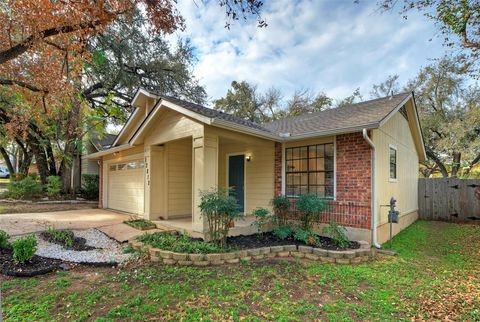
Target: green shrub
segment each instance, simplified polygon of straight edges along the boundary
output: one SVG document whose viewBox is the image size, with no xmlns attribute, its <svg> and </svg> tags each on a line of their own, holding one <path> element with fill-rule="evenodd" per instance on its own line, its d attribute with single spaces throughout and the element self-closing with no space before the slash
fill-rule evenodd
<svg viewBox="0 0 480 322">
<path fill-rule="evenodd" d="M 318 244 L 319 240 L 318 236 L 314 233 L 310 231 L 302 229 L 296 229 L 294 235 L 294 239 L 300 241 L 301 241 L 308 245 L 312 245 L 313 246 Z"/>
<path fill-rule="evenodd" d="M 61 190 L 62 186 L 62 181 L 60 176 L 48 176 L 47 179 L 47 186 L 46 184 L 47 193 L 52 196 L 55 196 L 59 194 Z"/>
<path fill-rule="evenodd" d="M 8 239 L 10 238 L 10 237 L 6 231 L 0 230 L 0 249 L 4 249 L 8 247 L 9 245 Z"/>
<path fill-rule="evenodd" d="M 292 227 L 288 225 L 282 225 L 284 226 L 280 226 L 276 227 L 273 231 L 273 234 L 277 237 L 281 239 L 286 239 L 292 236 L 294 232 Z"/>
<path fill-rule="evenodd" d="M 159 249 L 182 253 L 216 253 L 223 252 L 227 249 L 216 244 L 197 240 L 192 240 L 189 236 L 176 233 L 177 232 L 157 232 L 155 233 L 147 233 L 137 237 L 137 240 L 143 243 Z"/>
<path fill-rule="evenodd" d="M 74 239 L 74 235 L 72 231 L 70 230 L 57 230 L 52 226 L 47 228 L 47 230 L 41 233 L 41 236 L 50 241 L 54 242 L 59 243 L 68 247 L 72 247 L 73 245 Z"/>
<path fill-rule="evenodd" d="M 346 248 L 349 244 L 349 240 L 346 234 L 346 229 L 342 226 L 337 224 L 332 220 L 330 220 L 328 226 L 324 226 L 323 233 L 325 234 L 332 239 L 335 245 L 340 248 Z"/>
<path fill-rule="evenodd" d="M 284 226 L 288 224 L 288 220 L 290 209 L 290 202 L 289 200 L 286 196 L 282 195 L 278 195 L 280 196 L 275 196 L 271 201 L 271 203 L 273 207 L 275 217 L 275 221 L 277 226 Z"/>
<path fill-rule="evenodd" d="M 37 249 L 37 241 L 34 235 L 31 235 L 18 239 L 12 242 L 13 253 L 13 257 L 16 262 L 23 263 L 28 261 L 32 259 Z"/>
<path fill-rule="evenodd" d="M 10 198 L 17 199 L 30 198 L 38 196 L 43 192 L 42 186 L 34 179 L 30 175 L 18 181 L 11 181 L 7 187 L 8 191 L 8 195 Z"/>
<path fill-rule="evenodd" d="M 299 218 L 301 222 L 301 226 L 304 230 L 311 231 L 315 222 L 318 222 L 320 216 L 320 212 L 326 209 L 326 201 L 322 198 L 312 194 L 305 194 L 299 196 L 296 202 L 296 208 L 299 213 Z"/>
<path fill-rule="evenodd" d="M 81 193 L 84 198 L 90 200 L 97 200 L 99 195 L 99 175 L 93 174 L 83 174 L 82 177 L 82 184 Z"/>
<path fill-rule="evenodd" d="M 257 228 L 259 233 L 263 233 L 272 220 L 272 216 L 269 210 L 268 209 L 259 207 L 255 209 L 252 213 L 255 217 L 256 219 L 254 223 L 253 223 Z"/>
<path fill-rule="evenodd" d="M 208 225 L 208 234 L 209 240 L 219 245 L 225 246 L 226 238 L 228 234 L 231 223 L 234 219 L 242 217 L 242 215 L 239 211 L 237 200 L 232 196 L 228 194 L 228 190 L 220 188 L 200 192 L 201 201 L 199 206 L 202 216 L 206 217 Z"/>
</svg>

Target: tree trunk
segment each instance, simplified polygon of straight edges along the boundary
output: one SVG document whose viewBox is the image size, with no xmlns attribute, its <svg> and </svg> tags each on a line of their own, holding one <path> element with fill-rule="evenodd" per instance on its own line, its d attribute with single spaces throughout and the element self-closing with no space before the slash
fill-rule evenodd
<svg viewBox="0 0 480 322">
<path fill-rule="evenodd" d="M 11 162 L 10 156 L 8 154 L 4 147 L 0 147 L 0 152 L 2 155 L 2 156 L 6 163 L 9 172 L 12 176 L 15 172 L 15 170 Z"/>
<path fill-rule="evenodd" d="M 449 177 L 448 171 L 442 161 L 436 156 L 434 152 L 427 147 L 426 149 L 426 153 L 429 158 L 433 160 L 438 167 L 443 177 L 445 178 Z"/>
<path fill-rule="evenodd" d="M 453 152 L 452 156 L 453 158 L 452 168 L 451 173 L 451 177 L 455 178 L 458 176 L 458 172 L 460 168 L 461 154 L 461 152 Z"/>
<path fill-rule="evenodd" d="M 47 177 L 49 176 L 49 171 L 48 167 L 47 158 L 44 150 L 42 145 L 39 142 L 36 137 L 34 137 L 30 132 L 28 136 L 30 146 L 34 156 L 39 174 L 41 183 L 46 185 L 47 181 Z"/>
</svg>

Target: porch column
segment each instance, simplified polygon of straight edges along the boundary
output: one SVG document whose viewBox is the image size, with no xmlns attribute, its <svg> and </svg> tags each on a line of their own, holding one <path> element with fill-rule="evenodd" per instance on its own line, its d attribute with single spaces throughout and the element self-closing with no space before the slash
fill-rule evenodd
<svg viewBox="0 0 480 322">
<path fill-rule="evenodd" d="M 145 184 L 144 191 L 145 189 L 144 204 L 144 219 L 157 220 L 161 217 L 166 218 L 167 214 L 166 188 L 165 183 L 165 167 L 164 146 L 147 146 L 145 149 Z"/>
<path fill-rule="evenodd" d="M 205 135 L 193 137 L 193 207 L 192 211 L 193 217 L 193 230 L 198 232 L 205 233 L 208 228 L 206 218 L 202 217 L 199 207 L 200 201 L 200 191 L 216 188 L 218 185 L 218 136 L 212 135 Z"/>
</svg>

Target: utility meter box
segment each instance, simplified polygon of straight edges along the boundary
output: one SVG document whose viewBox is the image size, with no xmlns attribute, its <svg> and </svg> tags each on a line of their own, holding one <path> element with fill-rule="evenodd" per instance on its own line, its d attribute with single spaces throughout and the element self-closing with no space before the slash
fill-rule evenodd
<svg viewBox="0 0 480 322">
<path fill-rule="evenodd" d="M 394 210 L 390 210 L 388 213 L 388 222 L 391 223 L 398 223 L 399 217 L 399 211 Z"/>
</svg>

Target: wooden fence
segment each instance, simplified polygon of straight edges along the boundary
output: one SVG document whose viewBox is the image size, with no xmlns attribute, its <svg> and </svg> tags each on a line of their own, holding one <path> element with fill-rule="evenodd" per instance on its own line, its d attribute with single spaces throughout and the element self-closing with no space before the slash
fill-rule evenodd
<svg viewBox="0 0 480 322">
<path fill-rule="evenodd" d="M 419 215 L 421 219 L 460 222 L 475 222 L 480 223 L 480 180 L 476 179 L 465 179 L 467 180 L 448 178 L 431 178 L 423 179 L 419 179 L 418 190 Z"/>
</svg>

